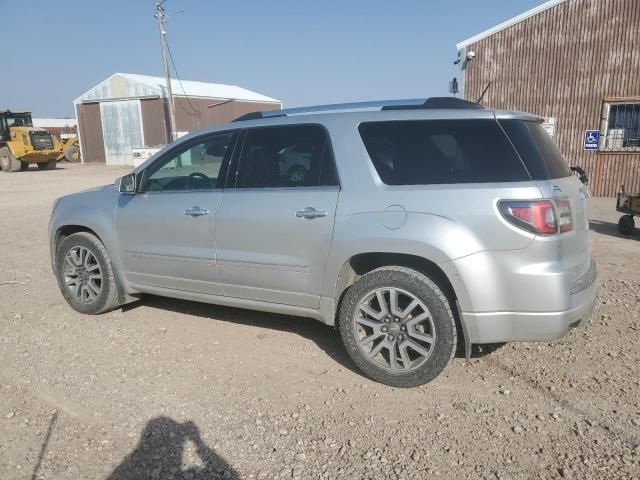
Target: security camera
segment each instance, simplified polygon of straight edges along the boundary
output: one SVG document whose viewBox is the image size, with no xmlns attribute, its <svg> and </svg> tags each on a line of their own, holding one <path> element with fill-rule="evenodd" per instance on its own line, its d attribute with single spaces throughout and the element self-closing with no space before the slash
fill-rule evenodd
<svg viewBox="0 0 640 480">
<path fill-rule="evenodd" d="M 475 59 L 476 55 L 477 54 L 473 51 L 469 51 L 467 54 L 467 60 L 469 60 L 470 61 Z"/>
</svg>

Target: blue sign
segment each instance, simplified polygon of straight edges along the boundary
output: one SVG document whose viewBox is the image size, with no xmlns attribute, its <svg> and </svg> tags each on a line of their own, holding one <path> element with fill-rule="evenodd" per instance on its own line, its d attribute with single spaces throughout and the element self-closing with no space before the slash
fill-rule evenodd
<svg viewBox="0 0 640 480">
<path fill-rule="evenodd" d="M 600 131 L 596 130 L 586 130 L 584 138 L 584 150 L 589 151 L 593 151 L 598 150 L 599 146 L 600 136 Z"/>
</svg>

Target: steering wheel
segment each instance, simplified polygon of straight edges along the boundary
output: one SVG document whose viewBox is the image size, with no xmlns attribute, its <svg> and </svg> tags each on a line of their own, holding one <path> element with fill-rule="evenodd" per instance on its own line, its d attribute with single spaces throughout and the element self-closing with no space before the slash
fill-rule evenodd
<svg viewBox="0 0 640 480">
<path fill-rule="evenodd" d="M 194 184 L 194 188 L 202 188 L 206 189 L 211 188 L 211 179 L 206 175 L 200 172 L 193 172 L 187 176 L 186 181 L 186 189 L 192 189 L 192 183 Z M 200 187 L 195 185 L 200 184 Z"/>
</svg>

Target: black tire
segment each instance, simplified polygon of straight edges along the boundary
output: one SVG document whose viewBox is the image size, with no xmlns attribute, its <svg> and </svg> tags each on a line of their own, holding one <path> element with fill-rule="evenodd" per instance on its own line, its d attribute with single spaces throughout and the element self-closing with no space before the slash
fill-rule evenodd
<svg viewBox="0 0 640 480">
<path fill-rule="evenodd" d="M 120 305 L 118 301 L 118 288 L 110 257 L 102 242 L 95 236 L 86 232 L 79 232 L 64 239 L 56 249 L 56 275 L 61 292 L 68 304 L 76 311 L 86 314 L 98 314 L 107 312 L 116 308 Z M 95 299 L 85 300 L 80 289 L 76 293 L 67 283 L 67 276 L 70 272 L 69 265 L 66 261 L 67 254 L 71 251 L 79 248 L 83 248 L 90 252 L 95 260 L 94 266 L 98 265 L 101 276 L 100 291 L 95 295 Z"/>
<path fill-rule="evenodd" d="M 51 170 L 56 169 L 57 162 L 56 159 L 51 159 L 45 162 L 41 162 L 37 163 L 39 169 L 44 170 Z"/>
<path fill-rule="evenodd" d="M 71 162 L 76 162 L 80 161 L 80 150 L 78 146 L 72 145 L 67 147 L 64 150 L 64 157 L 66 161 Z"/>
<path fill-rule="evenodd" d="M 619 220 L 618 225 L 618 229 L 621 234 L 628 235 L 632 235 L 635 228 L 635 224 L 634 219 L 632 215 L 623 215 Z"/>
<path fill-rule="evenodd" d="M 21 162 L 18 160 L 16 158 L 9 149 L 8 147 L 2 147 L 0 150 L 0 169 L 6 173 L 10 173 L 17 172 L 21 170 Z"/>
<path fill-rule="evenodd" d="M 302 185 L 306 179 L 308 174 L 308 170 L 302 166 L 298 165 L 294 165 L 288 170 L 287 174 L 289 181 L 290 185 Z"/>
<path fill-rule="evenodd" d="M 395 387 L 407 388 L 426 384 L 438 376 L 448 365 L 456 352 L 457 336 L 455 321 L 450 304 L 441 289 L 428 277 L 414 270 L 404 267 L 390 266 L 376 269 L 360 278 L 346 293 L 340 307 L 339 316 L 339 330 L 346 350 L 354 362 L 366 376 L 375 381 Z M 432 346 L 432 350 L 426 361 L 413 370 L 405 371 L 385 367 L 364 353 L 358 343 L 357 323 L 355 319 L 360 301 L 376 290 L 383 288 L 393 288 L 407 292 L 423 303 L 429 310 L 435 332 L 435 340 Z"/>
</svg>

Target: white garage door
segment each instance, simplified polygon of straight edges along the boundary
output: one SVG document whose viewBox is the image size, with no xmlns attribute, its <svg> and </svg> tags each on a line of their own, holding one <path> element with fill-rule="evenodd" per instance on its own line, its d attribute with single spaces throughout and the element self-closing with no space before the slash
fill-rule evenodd
<svg viewBox="0 0 640 480">
<path fill-rule="evenodd" d="M 106 164 L 121 165 L 133 165 L 132 149 L 144 146 L 140 100 L 127 100 L 123 101 L 101 102 L 100 107 L 106 160 Z"/>
</svg>

